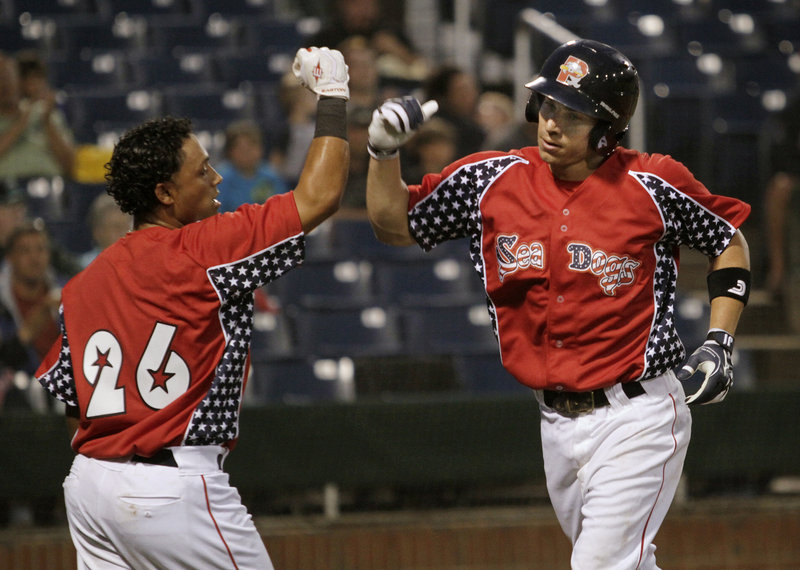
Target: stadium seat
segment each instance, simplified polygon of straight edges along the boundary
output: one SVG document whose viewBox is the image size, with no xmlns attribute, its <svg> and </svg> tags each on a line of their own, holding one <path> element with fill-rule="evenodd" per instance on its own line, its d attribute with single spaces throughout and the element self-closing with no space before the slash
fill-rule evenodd
<svg viewBox="0 0 800 570">
<path fill-rule="evenodd" d="M 32 49 L 46 56 L 55 50 L 57 31 L 56 25 L 52 22 L 35 20 L 22 25 L 17 22 L 6 22 L 0 23 L 0 50 L 10 54 L 21 50 Z"/>
<path fill-rule="evenodd" d="M 252 93 L 238 89 L 229 89 L 219 86 L 197 86 L 188 85 L 164 88 L 162 94 L 163 109 L 165 114 L 188 117 L 195 121 L 204 121 L 215 124 L 225 124 L 236 120 L 247 119 L 255 119 L 254 99 Z"/>
<path fill-rule="evenodd" d="M 127 63 L 127 58 L 120 53 L 114 52 L 89 54 L 85 53 L 76 58 L 54 57 L 47 60 L 48 72 L 51 84 L 68 92 L 75 91 L 85 91 L 89 89 L 123 89 L 131 85 L 131 76 Z"/>
<path fill-rule="evenodd" d="M 88 58 L 97 53 L 118 52 L 130 55 L 142 52 L 147 48 L 146 41 L 146 28 L 139 22 L 121 20 L 110 22 L 102 20 L 94 21 L 77 20 L 57 24 L 57 49 L 70 59 Z"/>
<path fill-rule="evenodd" d="M 465 354 L 497 351 L 497 343 L 491 325 L 490 317 L 485 303 L 479 302 L 465 303 L 443 303 L 439 305 L 428 304 L 417 306 L 403 306 L 402 311 L 406 348 L 410 354 Z"/>
<path fill-rule="evenodd" d="M 275 85 L 280 81 L 281 76 L 291 68 L 292 60 L 288 56 L 284 57 L 280 54 L 222 53 L 214 56 L 215 67 L 219 71 L 220 79 L 230 88 L 237 88 L 243 83 Z"/>
<path fill-rule="evenodd" d="M 254 53 L 284 53 L 292 55 L 303 45 L 306 35 L 301 29 L 300 22 L 294 20 L 264 19 L 250 19 L 242 18 L 241 39 L 243 47 Z"/>
<path fill-rule="evenodd" d="M 92 90 L 70 92 L 66 102 L 66 112 L 68 120 L 77 141 L 83 143 L 97 143 L 100 135 L 116 125 L 122 129 L 160 115 L 159 97 L 149 90 L 112 90 Z"/>
<path fill-rule="evenodd" d="M 212 14 L 207 20 L 200 22 L 182 22 L 164 21 L 157 17 L 148 19 L 148 38 L 157 53 L 177 55 L 201 51 L 210 52 L 229 51 L 233 53 L 240 49 L 241 26 L 237 21 L 224 18 L 217 14 Z"/>
<path fill-rule="evenodd" d="M 295 351 L 295 343 L 293 330 L 290 320 L 287 315 L 281 312 L 276 313 L 270 312 L 256 311 L 254 318 L 254 328 L 251 343 L 251 357 L 256 360 L 292 356 Z"/>
<path fill-rule="evenodd" d="M 297 305 L 314 308 L 335 306 L 356 307 L 364 307 L 374 301 L 372 285 L 372 266 L 368 261 L 351 258 L 321 260 L 306 260 L 301 267 L 285 274 L 269 285 L 269 291 L 282 306 Z"/>
<path fill-rule="evenodd" d="M 206 53 L 188 53 L 180 55 L 171 54 L 134 56 L 129 58 L 132 78 L 135 84 L 144 87 L 159 88 L 190 85 L 201 88 L 212 87 L 216 81 L 217 77 L 211 56 Z"/>
<path fill-rule="evenodd" d="M 150 19 L 157 18 L 161 21 L 186 21 L 194 18 L 191 0 L 97 0 L 99 10 L 110 21 L 122 12 L 132 17 L 140 16 Z"/>
<path fill-rule="evenodd" d="M 376 285 L 376 291 L 383 303 L 398 304 L 403 305 L 433 303 L 444 301 L 469 300 L 479 301 L 484 297 L 480 280 L 469 261 L 450 257 L 440 258 L 429 256 L 410 259 L 387 259 L 374 261 L 374 277 Z"/>
<path fill-rule="evenodd" d="M 422 249 L 415 245 L 407 247 L 397 247 L 384 244 L 377 239 L 368 220 L 363 218 L 335 218 L 332 222 L 330 233 L 330 245 L 333 250 L 343 255 L 350 255 L 361 258 L 374 260 L 391 258 L 414 257 L 418 258 L 427 255 Z"/>
<path fill-rule="evenodd" d="M 346 399 L 347 383 L 352 384 L 352 377 L 348 378 L 348 368 L 346 359 L 331 358 L 326 359 L 294 357 L 255 360 L 251 361 L 251 375 L 249 379 L 248 393 L 252 404 L 282 403 L 287 404 L 303 404 Z"/>
<path fill-rule="evenodd" d="M 402 349 L 401 336 L 397 311 L 390 307 L 373 306 L 363 307 L 334 307 L 306 308 L 298 306 L 292 306 L 285 309 L 292 319 L 295 326 L 298 349 L 304 354 L 331 357 L 335 356 L 364 357 L 390 356 L 400 354 Z"/>
<path fill-rule="evenodd" d="M 64 22 L 71 20 L 84 20 L 99 16 L 95 2 L 91 0 L 46 0 L 26 1 L 16 0 L 9 3 L 14 9 L 15 18 L 19 20 L 46 18 Z"/>
<path fill-rule="evenodd" d="M 514 394 L 525 395 L 533 398 L 533 390 L 520 383 L 503 367 L 499 352 L 489 353 L 463 354 L 453 356 L 453 361 L 456 377 L 462 389 L 468 394 L 481 396 Z"/>
<path fill-rule="evenodd" d="M 197 0 L 197 11 L 206 16 L 214 13 L 218 13 L 224 16 L 229 16 L 257 18 L 274 16 L 275 13 L 273 0 Z"/>
</svg>

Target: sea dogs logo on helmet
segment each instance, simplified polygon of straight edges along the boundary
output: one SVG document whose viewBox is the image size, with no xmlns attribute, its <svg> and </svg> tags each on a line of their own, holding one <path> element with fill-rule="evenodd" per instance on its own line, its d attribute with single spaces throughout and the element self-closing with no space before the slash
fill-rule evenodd
<svg viewBox="0 0 800 570">
<path fill-rule="evenodd" d="M 564 63 L 560 65 L 560 72 L 556 80 L 560 83 L 573 87 L 578 88 L 582 79 L 588 75 L 589 71 L 589 67 L 587 63 L 580 59 L 570 55 Z"/>
</svg>

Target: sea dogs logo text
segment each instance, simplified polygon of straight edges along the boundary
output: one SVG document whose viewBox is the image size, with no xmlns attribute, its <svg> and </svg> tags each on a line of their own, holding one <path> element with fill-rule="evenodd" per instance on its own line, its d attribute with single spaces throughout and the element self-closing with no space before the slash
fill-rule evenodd
<svg viewBox="0 0 800 570">
<path fill-rule="evenodd" d="M 599 284 L 606 295 L 615 296 L 618 287 L 632 284 L 635 280 L 635 271 L 641 264 L 637 261 L 629 257 L 606 253 L 601 250 L 594 250 L 587 244 L 573 242 L 567 245 L 567 250 L 571 255 L 571 260 L 568 268 L 573 271 L 588 272 L 599 277 Z"/>
<path fill-rule="evenodd" d="M 525 269 L 529 267 L 540 269 L 544 269 L 544 250 L 543 245 L 539 242 L 523 243 L 519 243 L 519 237 L 515 235 L 499 235 L 496 239 L 496 254 L 498 262 L 498 268 L 499 278 L 501 282 L 504 280 L 505 276 L 514 272 L 520 269 Z"/>
</svg>

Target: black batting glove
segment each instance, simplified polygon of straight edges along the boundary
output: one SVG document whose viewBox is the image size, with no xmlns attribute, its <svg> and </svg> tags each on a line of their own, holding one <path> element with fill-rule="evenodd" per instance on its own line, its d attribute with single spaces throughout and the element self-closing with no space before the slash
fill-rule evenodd
<svg viewBox="0 0 800 570">
<path fill-rule="evenodd" d="M 707 340 L 688 357 L 677 372 L 677 379 L 683 383 L 686 394 L 686 403 L 700 405 L 721 402 L 726 396 L 733 383 L 733 370 L 731 362 L 731 358 L 733 343 L 733 336 L 724 331 L 717 329 L 708 333 Z"/>
</svg>

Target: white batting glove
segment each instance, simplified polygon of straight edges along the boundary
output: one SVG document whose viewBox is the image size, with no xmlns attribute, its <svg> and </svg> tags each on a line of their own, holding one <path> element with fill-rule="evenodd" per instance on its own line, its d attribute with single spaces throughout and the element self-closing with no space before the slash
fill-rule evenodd
<svg viewBox="0 0 800 570">
<path fill-rule="evenodd" d="M 348 101 L 350 96 L 348 83 L 349 79 L 348 67 L 341 52 L 324 47 L 309 47 L 298 50 L 292 66 L 293 72 L 303 86 L 320 96 L 336 97 Z"/>
<path fill-rule="evenodd" d="M 407 96 L 402 98 L 389 99 L 373 112 L 371 123 L 368 128 L 368 150 L 371 156 L 379 160 L 396 157 L 399 147 L 410 138 L 418 127 L 435 114 L 438 109 L 438 103 L 432 100 L 422 104 L 414 97 Z"/>
<path fill-rule="evenodd" d="M 686 403 L 702 405 L 721 402 L 727 394 L 733 383 L 733 368 L 731 362 L 731 357 L 733 342 L 733 336 L 724 331 L 718 329 L 709 332 L 706 342 L 691 354 L 676 373 L 677 379 L 683 383 L 686 394 Z"/>
</svg>

